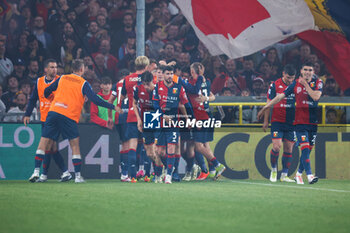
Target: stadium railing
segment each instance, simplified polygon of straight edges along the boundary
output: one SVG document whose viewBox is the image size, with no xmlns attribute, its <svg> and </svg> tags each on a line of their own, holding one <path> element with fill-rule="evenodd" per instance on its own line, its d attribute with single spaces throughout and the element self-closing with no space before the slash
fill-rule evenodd
<svg viewBox="0 0 350 233">
<path fill-rule="evenodd" d="M 321 120 L 318 126 L 330 126 L 334 127 L 341 126 L 350 126 L 350 97 L 321 97 L 317 107 L 321 109 Z M 225 126 L 262 126 L 262 123 L 243 123 L 243 106 L 255 106 L 259 107 L 259 109 L 266 105 L 266 97 L 235 97 L 217 96 L 216 100 L 208 105 L 212 107 L 216 107 L 223 106 L 221 107 L 233 106 L 238 107 L 239 112 L 239 116 L 238 123 L 224 123 Z M 346 123 L 338 123 L 336 124 L 326 123 L 326 112 L 327 108 L 336 108 L 344 108 L 344 114 L 346 114 Z"/>
</svg>

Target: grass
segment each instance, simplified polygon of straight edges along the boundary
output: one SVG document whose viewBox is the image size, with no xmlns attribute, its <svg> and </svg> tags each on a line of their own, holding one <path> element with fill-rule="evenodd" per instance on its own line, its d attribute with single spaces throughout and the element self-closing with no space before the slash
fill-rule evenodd
<svg viewBox="0 0 350 233">
<path fill-rule="evenodd" d="M 218 233 L 223 232 L 319 232 L 347 232 L 350 228 L 350 181 L 321 180 L 315 185 L 301 185 L 280 183 L 272 184 L 267 181 L 240 180 L 229 180 L 225 179 L 217 182 L 205 182 L 175 183 L 171 185 L 147 183 L 122 183 L 116 180 L 88 180 L 86 184 L 60 183 L 54 180 L 42 184 L 38 183 L 32 184 L 25 181 L 0 181 L 0 233 L 33 232 L 123 232 L 202 232 Z"/>
</svg>

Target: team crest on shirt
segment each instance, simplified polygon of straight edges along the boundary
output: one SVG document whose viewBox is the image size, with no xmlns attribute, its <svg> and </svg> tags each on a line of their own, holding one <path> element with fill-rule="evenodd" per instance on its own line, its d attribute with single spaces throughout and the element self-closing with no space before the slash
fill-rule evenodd
<svg viewBox="0 0 350 233">
<path fill-rule="evenodd" d="M 318 87 L 318 89 L 322 89 L 323 85 L 323 83 L 321 82 L 319 82 Z"/>
<path fill-rule="evenodd" d="M 304 134 L 302 137 L 301 135 L 301 140 L 304 141 L 306 141 L 306 136 Z"/>
<path fill-rule="evenodd" d="M 176 94 L 178 89 L 177 88 L 173 88 L 172 92 L 174 93 L 172 94 Z"/>
<path fill-rule="evenodd" d="M 311 82 L 310 85 L 311 88 L 315 87 L 315 83 L 313 82 Z"/>
<path fill-rule="evenodd" d="M 277 137 L 278 136 L 278 132 L 276 131 L 274 132 L 273 133 L 273 137 Z"/>
</svg>

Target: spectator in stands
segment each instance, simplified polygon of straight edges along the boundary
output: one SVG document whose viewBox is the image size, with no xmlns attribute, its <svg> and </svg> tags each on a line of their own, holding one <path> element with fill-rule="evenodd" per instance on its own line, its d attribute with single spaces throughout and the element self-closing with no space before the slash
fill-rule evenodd
<svg viewBox="0 0 350 233">
<path fill-rule="evenodd" d="M 223 124 L 224 123 L 234 123 L 235 107 L 231 106 L 218 106 L 218 113 L 219 115 L 215 118 L 220 118 Z M 233 96 L 234 94 L 230 88 L 226 87 L 225 87 L 221 90 L 220 95 L 221 96 Z"/>
<path fill-rule="evenodd" d="M 11 60 L 9 58 L 5 57 L 6 48 L 6 44 L 5 41 L 0 41 L 0 85 L 4 83 L 7 76 L 9 76 L 13 71 L 13 64 Z"/>
<path fill-rule="evenodd" d="M 164 43 L 161 41 L 162 31 L 161 27 L 158 25 L 153 25 L 151 30 L 151 34 L 150 39 L 147 40 L 146 43 L 149 47 L 150 53 L 150 58 L 156 59 L 157 60 L 164 46 Z"/>
<path fill-rule="evenodd" d="M 127 39 L 127 37 L 128 33 L 133 32 L 135 32 L 134 27 L 134 19 L 132 14 L 130 13 L 125 13 L 123 17 L 123 27 L 119 30 L 112 34 L 111 39 L 112 45 L 111 45 L 113 53 L 114 53 L 116 57 L 117 55 L 118 50 L 121 46 Z"/>
<path fill-rule="evenodd" d="M 257 118 L 256 118 L 258 110 L 256 106 L 243 106 L 242 109 L 242 123 L 244 124 L 253 123 L 257 121 Z M 243 89 L 240 95 L 245 97 L 250 96 L 250 90 L 248 89 Z M 235 123 L 239 123 L 239 109 L 237 106 L 235 109 Z"/>
<path fill-rule="evenodd" d="M 32 87 L 30 81 L 26 79 L 21 81 L 20 80 L 19 89 L 19 90 L 27 96 L 28 100 L 28 102 L 32 91 Z"/>
<path fill-rule="evenodd" d="M 177 62 L 177 63 L 179 66 L 180 67 L 189 67 L 191 65 L 190 61 L 190 57 L 189 53 L 185 52 L 181 52 L 178 57 Z"/>
<path fill-rule="evenodd" d="M 233 96 L 234 95 L 238 94 L 240 93 L 240 89 L 237 86 L 237 81 L 235 77 L 230 77 L 226 76 L 226 80 L 224 86 L 225 88 L 229 88 L 231 91 Z"/>
<path fill-rule="evenodd" d="M 6 107 L 3 101 L 2 100 L 3 88 L 1 84 L 0 86 L 0 121 L 2 120 L 3 116 L 6 112 Z"/>
<path fill-rule="evenodd" d="M 112 76 L 109 76 L 116 80 L 116 76 L 118 71 L 118 59 L 110 53 L 111 46 L 109 40 L 102 40 L 99 47 L 99 53 L 100 53 L 104 56 L 105 60 L 104 66 Z M 93 56 L 94 58 L 94 55 Z"/>
<path fill-rule="evenodd" d="M 5 92 L 4 93 L 1 98 L 6 107 L 6 111 L 8 111 L 10 108 L 15 106 L 15 98 L 16 94 L 19 90 L 19 86 L 18 79 L 16 76 L 9 76 L 7 80 L 7 91 Z"/>
<path fill-rule="evenodd" d="M 261 96 L 263 94 L 264 90 L 264 81 L 261 77 L 257 77 L 255 78 L 254 79 L 252 85 L 252 91 L 251 95 L 254 96 Z"/>
<path fill-rule="evenodd" d="M 210 58 L 210 62 L 208 67 L 206 70 L 206 78 L 208 78 L 212 81 L 216 78 L 222 76 L 226 76 L 222 67 L 222 65 L 221 60 L 219 56 L 213 56 Z M 217 90 L 217 93 L 221 91 L 222 87 L 221 89 Z M 214 88 L 213 85 L 212 88 Z"/>
<path fill-rule="evenodd" d="M 52 38 L 50 34 L 44 31 L 45 23 L 44 25 L 44 20 L 42 16 L 37 16 L 34 18 L 34 22 L 32 34 L 36 36 L 36 37 L 42 44 L 44 49 L 52 49 L 53 42 Z"/>
<path fill-rule="evenodd" d="M 28 60 L 30 59 L 34 59 L 41 63 L 43 62 L 46 57 L 46 51 L 43 47 L 41 41 L 40 43 L 34 35 L 30 35 L 27 37 L 28 47 L 26 53 L 25 51 L 25 56 Z"/>
<path fill-rule="evenodd" d="M 118 52 L 118 56 L 119 60 L 121 60 L 126 56 L 124 55 L 129 54 L 133 57 L 136 52 L 136 36 L 134 32 L 129 32 L 127 35 L 127 39 L 126 43 L 125 43 L 119 48 Z"/>
<path fill-rule="evenodd" d="M 98 25 L 101 29 L 110 30 L 110 26 L 107 22 L 107 20 L 106 16 L 102 14 L 98 14 L 96 18 L 96 23 L 97 21 Z"/>
<path fill-rule="evenodd" d="M 84 37 L 83 39 L 85 47 L 86 48 L 88 48 L 90 53 L 94 53 L 98 51 L 99 45 L 99 38 L 98 38 L 101 34 L 99 33 L 100 29 L 96 21 L 92 21 L 89 23 L 88 32 Z"/>
<path fill-rule="evenodd" d="M 95 91 L 93 92 L 97 94 L 98 93 L 101 91 L 101 80 L 99 79 L 94 79 L 95 80 L 92 80 L 91 84 L 92 90 Z"/>
<path fill-rule="evenodd" d="M 327 78 L 325 82 L 324 87 L 323 96 L 340 96 L 340 92 L 339 87 L 338 88 L 336 82 L 334 78 Z"/>
<path fill-rule="evenodd" d="M 24 93 L 20 92 L 18 92 L 15 96 L 14 103 L 16 104 L 12 108 L 7 111 L 7 113 L 8 115 L 4 117 L 3 121 L 6 122 L 22 122 L 22 119 L 25 112 L 27 101 L 27 97 Z M 32 118 L 31 120 L 33 120 Z M 21 114 L 22 113 L 24 114 Z"/>
<path fill-rule="evenodd" d="M 25 71 L 26 69 L 24 61 L 20 58 L 19 58 L 15 60 L 14 60 L 13 64 L 14 68 L 13 75 L 14 75 L 20 79 L 18 80 L 21 80 L 25 78 Z"/>
<path fill-rule="evenodd" d="M 329 124 L 336 124 L 337 122 L 336 123 L 337 117 L 337 111 L 335 109 L 331 108 L 332 109 L 328 109 L 326 115 L 326 123 Z"/>
<path fill-rule="evenodd" d="M 163 53 L 161 55 L 161 59 L 166 61 L 168 63 L 172 61 L 173 61 L 177 60 L 174 58 L 176 57 L 175 52 L 175 45 L 173 43 L 169 42 L 165 44 L 164 47 Z"/>
<path fill-rule="evenodd" d="M 36 81 L 39 76 L 39 65 L 38 60 L 32 59 L 31 59 L 28 64 L 26 78 L 29 79 L 32 85 L 32 86 L 36 84 Z"/>
<path fill-rule="evenodd" d="M 94 70 L 97 75 L 97 76 L 101 77 L 106 76 L 114 77 L 114 73 L 110 72 L 106 67 L 105 65 L 106 63 L 106 59 L 104 55 L 100 53 L 96 53 L 94 59 L 95 61 Z"/>
<path fill-rule="evenodd" d="M 23 6 L 21 10 L 20 11 L 22 20 L 23 18 L 24 24 L 24 28 L 29 29 L 32 27 L 33 20 L 32 18 L 32 14 L 29 4 L 24 6 Z"/>
<path fill-rule="evenodd" d="M 174 24 L 170 24 L 167 28 L 166 30 L 167 34 L 167 38 L 162 42 L 166 43 L 169 42 L 173 42 L 179 39 L 178 37 L 179 31 L 179 26 Z"/>
<path fill-rule="evenodd" d="M 255 72 L 254 65 L 254 61 L 252 57 L 250 56 L 245 56 L 243 60 L 243 69 L 240 74 L 240 75 L 243 79 L 246 87 L 251 91 L 252 89 L 252 85 L 254 78 L 255 78 L 259 75 Z"/>
<path fill-rule="evenodd" d="M 272 69 L 272 65 L 267 59 L 263 59 L 265 60 L 262 60 L 260 64 L 259 64 L 257 69 L 259 73 L 259 77 L 260 77 L 266 82 L 270 81 L 274 81 L 271 76 Z"/>
<path fill-rule="evenodd" d="M 26 57 L 26 53 L 28 49 L 28 43 L 27 38 L 29 34 L 27 31 L 25 31 L 20 34 L 19 39 L 17 45 L 13 49 L 9 51 L 9 54 L 13 60 L 20 59 L 21 59 L 24 61 Z"/>
<path fill-rule="evenodd" d="M 90 122 L 94 123 L 103 127 L 108 127 L 107 120 L 108 122 L 108 109 L 99 107 L 93 103 L 91 103 L 90 108 Z M 100 90 L 97 94 L 98 96 L 106 101 L 110 98 L 112 91 L 111 93 L 112 85 L 112 80 L 108 77 L 104 77 L 101 79 Z"/>
<path fill-rule="evenodd" d="M 12 16 L 9 21 L 7 25 L 5 25 L 4 30 L 6 32 L 7 36 L 7 43 L 6 48 L 9 52 L 10 51 L 15 47 L 16 47 L 16 42 L 18 41 L 21 31 L 19 26 L 18 17 L 14 16 Z"/>
<path fill-rule="evenodd" d="M 64 43 L 64 44 L 60 49 L 60 55 L 58 61 L 63 65 L 65 74 L 66 73 L 71 73 L 72 71 L 71 65 L 73 60 L 75 59 L 79 59 L 81 57 L 82 53 L 82 49 L 78 47 L 76 42 L 74 39 L 74 37 L 66 37 Z"/>
</svg>

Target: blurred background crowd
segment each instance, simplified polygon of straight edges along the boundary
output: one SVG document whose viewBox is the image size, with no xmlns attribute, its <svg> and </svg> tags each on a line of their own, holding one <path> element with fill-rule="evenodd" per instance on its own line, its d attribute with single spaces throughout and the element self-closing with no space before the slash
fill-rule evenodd
<svg viewBox="0 0 350 233">
<path fill-rule="evenodd" d="M 8 9 L 0 15 L 0 121 L 11 122 L 20 122 L 22 116 L 8 113 L 23 113 L 37 78 L 43 75 L 43 60 L 53 58 L 58 61 L 58 75 L 71 73 L 71 63 L 73 59 L 82 58 L 87 68 L 84 77 L 91 85 L 96 93 L 101 92 L 101 80 L 111 80 L 113 85 L 131 72 L 135 71 L 133 64 L 136 56 L 136 34 L 135 30 L 136 18 L 136 0 L 77 0 L 73 1 L 61 0 L 8 0 L 1 3 Z M 211 56 L 205 46 L 199 41 L 190 25 L 172 0 L 146 0 L 146 28 L 145 55 L 149 57 L 155 67 L 160 59 L 168 62 L 175 61 L 176 74 L 183 77 L 189 77 L 190 73 L 189 65 L 194 62 L 202 62 L 205 67 L 205 77 L 211 80 L 213 94 L 223 96 L 266 96 L 270 83 L 281 77 L 283 66 L 289 63 L 294 64 L 297 69 L 306 61 L 311 61 L 315 68 L 315 74 L 324 81 L 324 87 L 323 96 L 348 96 L 350 93 L 343 93 L 332 75 L 327 70 L 324 64 L 314 52 L 311 46 L 294 36 L 262 50 L 250 56 L 230 60 L 227 56 Z M 215 115 L 226 123 L 238 123 L 238 109 L 234 107 L 220 107 L 213 109 Z M 341 108 L 328 108 L 327 113 L 327 123 L 346 123 L 346 110 Z M 243 123 L 256 122 L 256 107 L 244 107 L 243 112 Z M 86 102 L 85 107 L 82 122 L 89 122 L 90 103 Z M 34 111 L 33 120 L 39 119 Z"/>
</svg>

